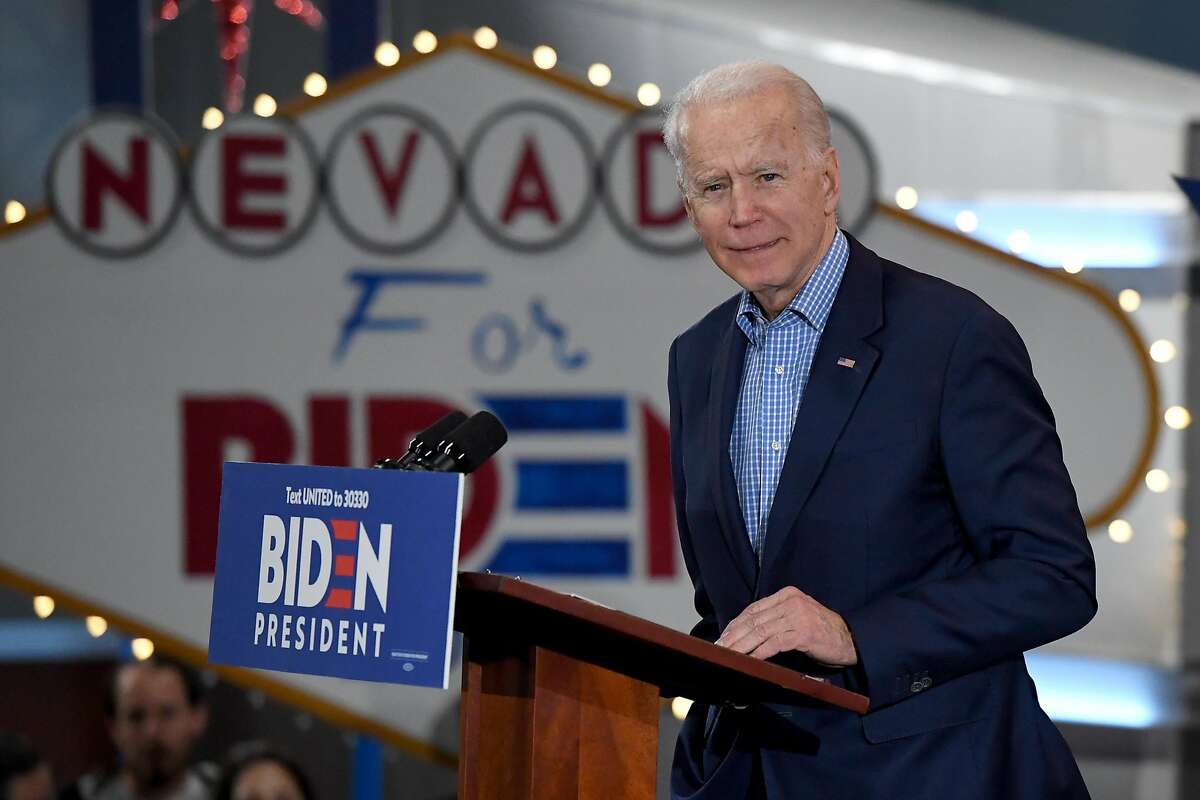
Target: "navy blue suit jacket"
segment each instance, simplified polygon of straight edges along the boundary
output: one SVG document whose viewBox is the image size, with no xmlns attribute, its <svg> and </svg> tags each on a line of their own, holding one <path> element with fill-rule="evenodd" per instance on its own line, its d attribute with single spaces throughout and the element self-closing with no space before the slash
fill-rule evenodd
<svg viewBox="0 0 1200 800">
<path fill-rule="evenodd" d="M 1009 322 L 976 296 L 952 284 L 887 261 L 851 238 L 849 262 L 814 360 L 770 513 L 760 570 L 748 542 L 728 453 L 747 340 L 735 324 L 736 296 L 716 308 L 672 343 L 669 371 L 672 470 L 681 547 L 701 619 L 692 633 L 711 641 L 752 602 L 791 584 L 845 617 L 857 647 L 860 664 L 848 669 L 828 669 L 793 651 L 772 659 L 870 696 L 867 715 L 813 706 L 693 706 L 680 732 L 672 774 L 673 797 L 956 799 L 1087 798 L 1086 790 L 1066 743 L 1040 707 L 1022 653 L 1081 628 L 1096 612 L 1093 557 L 1049 407 L 1034 377 L 1026 348 Z"/>
</svg>

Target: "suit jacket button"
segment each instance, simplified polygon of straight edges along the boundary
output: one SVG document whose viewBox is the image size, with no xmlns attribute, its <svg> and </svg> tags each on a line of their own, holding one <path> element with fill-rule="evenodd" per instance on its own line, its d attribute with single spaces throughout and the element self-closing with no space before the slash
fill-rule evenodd
<svg viewBox="0 0 1200 800">
<path fill-rule="evenodd" d="M 921 691 L 926 688 L 922 681 L 913 681 L 909 688 L 911 693 L 917 693 Z"/>
</svg>

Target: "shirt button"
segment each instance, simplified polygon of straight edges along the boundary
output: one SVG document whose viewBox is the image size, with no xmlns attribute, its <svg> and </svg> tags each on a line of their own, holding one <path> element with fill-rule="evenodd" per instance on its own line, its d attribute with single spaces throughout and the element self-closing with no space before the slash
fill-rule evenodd
<svg viewBox="0 0 1200 800">
<path fill-rule="evenodd" d="M 774 369 L 775 375 L 784 375 L 784 367 L 781 365 L 777 365 Z"/>
<path fill-rule="evenodd" d="M 771 445 L 772 450 L 777 451 L 781 449 L 781 444 L 778 440 L 774 440 Z"/>
</svg>

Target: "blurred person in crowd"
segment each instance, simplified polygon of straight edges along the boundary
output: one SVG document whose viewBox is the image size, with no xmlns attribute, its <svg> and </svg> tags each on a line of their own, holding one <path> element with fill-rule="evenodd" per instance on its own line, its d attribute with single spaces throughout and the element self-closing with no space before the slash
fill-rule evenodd
<svg viewBox="0 0 1200 800">
<path fill-rule="evenodd" d="M 50 766 L 24 737 L 8 733 L 0 733 L 0 800 L 51 800 L 54 795 L 54 785 Z"/>
<path fill-rule="evenodd" d="M 119 764 L 116 772 L 87 774 L 63 793 L 63 800 L 209 800 L 216 775 L 203 765 L 192 766 L 191 761 L 193 747 L 205 730 L 207 715 L 200 678 L 193 669 L 173 660 L 159 657 L 144 661 L 122 664 L 113 672 L 106 709 L 110 734 L 119 755 Z"/>
<path fill-rule="evenodd" d="M 247 742 L 234 747 L 231 751 L 215 796 L 215 800 L 316 800 L 307 777 L 294 759 L 264 742 Z"/>
</svg>

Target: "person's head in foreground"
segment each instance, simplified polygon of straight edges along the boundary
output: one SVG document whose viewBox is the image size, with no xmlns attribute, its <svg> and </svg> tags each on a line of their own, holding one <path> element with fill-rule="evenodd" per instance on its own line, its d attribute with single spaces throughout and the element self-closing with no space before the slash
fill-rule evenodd
<svg viewBox="0 0 1200 800">
<path fill-rule="evenodd" d="M 0 800 L 51 800 L 54 796 L 54 786 L 52 773 L 48 764 L 24 737 L 8 733 L 0 733 Z"/>
<path fill-rule="evenodd" d="M 248 742 L 237 746 L 231 752 L 215 796 L 217 800 L 316 800 L 308 780 L 296 761 L 282 752 L 263 742 Z"/>
</svg>

